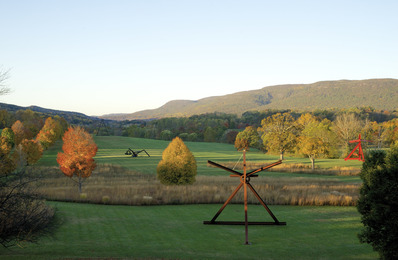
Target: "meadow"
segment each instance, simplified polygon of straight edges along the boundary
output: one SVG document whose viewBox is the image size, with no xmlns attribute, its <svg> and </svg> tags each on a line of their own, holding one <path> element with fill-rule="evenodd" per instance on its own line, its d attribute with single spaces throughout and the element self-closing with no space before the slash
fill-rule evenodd
<svg viewBox="0 0 398 260">
<path fill-rule="evenodd" d="M 167 146 L 169 142 L 156 140 L 122 137 L 95 137 L 99 148 L 96 158 L 98 166 L 91 176 L 83 183 L 83 194 L 77 194 L 75 183 L 61 173 L 56 165 L 56 154 L 62 149 L 59 143 L 46 152 L 38 167 L 34 167 L 35 174 L 44 175 L 43 186 L 38 189 L 46 198 L 52 200 L 131 205 L 199 204 L 222 203 L 226 200 L 239 183 L 239 179 L 229 177 L 230 173 L 218 168 L 210 167 L 207 163 L 208 159 L 238 170 L 242 167 L 241 153 L 231 145 L 216 143 L 205 143 L 185 142 L 197 160 L 198 172 L 194 185 L 172 186 L 161 185 L 156 178 L 156 167 L 161 159 L 162 152 Z M 310 164 L 307 158 L 287 158 L 281 166 L 273 171 L 260 172 L 258 179 L 253 177 L 251 183 L 267 203 L 281 205 L 333 205 L 350 206 L 354 205 L 358 197 L 358 190 L 361 183 L 359 177 L 351 175 L 336 169 L 339 164 L 346 168 L 354 169 L 349 172 L 357 172 L 359 168 L 359 162 L 339 160 L 319 160 L 320 168 L 314 172 L 309 169 Z M 255 169 L 276 161 L 279 157 L 267 155 L 257 150 L 247 152 L 248 169 Z M 149 153 L 150 157 L 143 153 L 134 158 L 124 154 L 128 147 L 136 151 L 144 149 Z M 241 203 L 243 199 L 243 194 L 239 192 L 232 202 Z M 254 196 L 249 196 L 249 203 L 256 203 Z"/>
<path fill-rule="evenodd" d="M 161 159 L 162 153 L 169 143 L 169 141 L 116 136 L 98 136 L 94 138 L 99 149 L 95 158 L 97 164 L 111 164 L 120 166 L 143 173 L 153 174 L 156 173 L 156 167 Z M 193 153 L 198 165 L 198 175 L 220 175 L 220 170 L 207 167 L 207 160 L 210 160 L 221 163 L 237 163 L 243 153 L 236 150 L 233 145 L 220 143 L 192 142 L 184 142 Z M 322 169 L 332 169 L 336 167 L 351 169 L 360 169 L 361 163 L 357 161 L 345 161 L 342 159 L 321 159 L 316 161 L 316 165 Z M 40 166 L 57 166 L 56 159 L 57 153 L 61 151 L 62 142 L 58 141 L 55 145 L 45 152 L 38 164 Z M 255 149 L 251 149 L 247 154 L 247 160 L 256 163 L 272 163 L 280 158 L 276 155 L 269 155 Z M 284 161 L 283 165 L 298 164 L 304 166 L 310 167 L 310 162 L 308 158 L 286 157 Z M 138 157 L 133 158 L 124 154 L 128 148 L 138 151 L 144 149 L 150 154 L 149 158 L 145 153 L 140 153 Z"/>
<path fill-rule="evenodd" d="M 47 199 L 49 204 L 57 208 L 57 217 L 61 224 L 53 237 L 43 237 L 37 244 L 21 243 L 19 247 L 0 249 L 0 259 L 49 259 L 70 258 L 189 259 L 376 259 L 377 255 L 368 244 L 359 244 L 357 235 L 362 226 L 359 214 L 354 206 L 361 181 L 355 174 L 340 174 L 335 167 L 349 167 L 350 171 L 359 169 L 360 162 L 339 160 L 319 160 L 319 171 L 314 173 L 306 170 L 309 160 L 305 158 L 287 158 L 284 165 L 301 165 L 297 167 L 289 166 L 285 168 L 288 172 L 268 171 L 260 173 L 258 178 L 252 178 L 251 183 L 266 202 L 279 220 L 287 222 L 287 226 L 249 226 L 249 245 L 244 245 L 244 226 L 203 225 L 203 221 L 210 220 L 239 183 L 239 179 L 229 177 L 229 173 L 217 168 L 207 166 L 207 159 L 233 167 L 242 155 L 231 145 L 212 143 L 186 143 L 195 156 L 198 166 L 198 176 L 194 186 L 163 186 L 156 179 L 156 167 L 161 158 L 162 152 L 170 142 L 126 137 L 95 137 L 99 149 L 96 158 L 98 167 L 83 185 L 83 194 L 79 195 L 73 182 L 59 171 L 56 162 L 56 155 L 61 149 L 61 142 L 47 150 L 37 166 L 29 170 L 43 178 L 37 189 Z M 239 192 L 235 199 L 223 211 L 218 220 L 244 221 L 243 192 Z M 249 194 L 248 221 L 273 221 L 265 209 Z M 277 156 L 264 155 L 261 151 L 248 151 L 248 161 L 254 169 L 278 160 Z M 124 154 L 129 147 L 135 150 L 145 149 L 151 156 L 140 154 L 136 159 Z M 325 175 L 319 172 L 335 169 Z"/>
</svg>

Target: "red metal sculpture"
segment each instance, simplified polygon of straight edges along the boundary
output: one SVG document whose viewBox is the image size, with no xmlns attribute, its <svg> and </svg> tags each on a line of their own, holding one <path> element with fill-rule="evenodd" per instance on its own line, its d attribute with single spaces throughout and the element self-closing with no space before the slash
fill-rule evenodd
<svg viewBox="0 0 398 260">
<path fill-rule="evenodd" d="M 275 216 L 250 183 L 250 177 L 258 177 L 257 173 L 278 165 L 283 162 L 280 160 L 271 164 L 252 171 L 248 173 L 246 171 L 246 162 L 245 149 L 243 152 L 243 174 L 232 169 L 228 168 L 224 166 L 211 161 L 208 161 L 209 164 L 233 173 L 230 177 L 240 177 L 240 183 L 234 191 L 215 215 L 211 221 L 204 221 L 203 224 L 233 225 L 245 225 L 246 240 L 245 244 L 249 244 L 248 239 L 248 225 L 286 225 L 286 222 L 280 222 Z M 215 221 L 227 205 L 237 193 L 241 189 L 242 185 L 244 188 L 244 201 L 245 221 Z M 247 212 L 247 187 L 248 187 L 274 220 L 274 222 L 249 222 Z"/>
<path fill-rule="evenodd" d="M 344 159 L 345 161 L 350 160 L 358 160 L 363 162 L 365 161 L 363 152 L 362 148 L 361 141 L 365 141 L 366 140 L 361 140 L 361 134 L 359 134 L 359 136 L 357 140 L 353 140 L 348 142 L 351 143 L 358 143 L 355 147 L 345 159 Z M 358 151 L 356 154 L 355 152 L 358 150 Z M 355 157 L 352 157 L 353 156 Z"/>
</svg>

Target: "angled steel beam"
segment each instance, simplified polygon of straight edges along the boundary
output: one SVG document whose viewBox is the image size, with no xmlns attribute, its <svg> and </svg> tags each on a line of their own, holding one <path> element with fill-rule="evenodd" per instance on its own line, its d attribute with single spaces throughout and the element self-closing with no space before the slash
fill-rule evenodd
<svg viewBox="0 0 398 260">
<path fill-rule="evenodd" d="M 280 160 L 278 161 L 273 163 L 260 168 L 252 171 L 248 173 L 247 174 L 248 177 L 252 177 L 250 176 L 252 175 L 259 172 L 266 170 L 282 163 L 282 160 Z"/>
<path fill-rule="evenodd" d="M 240 176 L 244 174 L 241 173 L 226 167 L 217 163 L 213 162 L 209 160 L 208 159 L 208 163 L 212 165 L 225 170 L 231 172 Z"/>
<path fill-rule="evenodd" d="M 215 221 L 227 205 L 237 193 L 243 185 L 243 183 L 240 183 L 233 193 L 230 196 L 227 200 L 215 215 L 211 221 L 210 222 L 211 223 L 205 223 L 205 222 L 209 222 L 207 221 L 204 221 L 204 223 L 205 224 L 214 224 L 215 222 Z"/>
</svg>

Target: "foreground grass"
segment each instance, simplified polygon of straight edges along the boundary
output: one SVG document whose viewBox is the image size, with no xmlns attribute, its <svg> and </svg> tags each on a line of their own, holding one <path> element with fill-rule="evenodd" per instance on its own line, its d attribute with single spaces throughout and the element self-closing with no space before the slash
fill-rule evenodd
<svg viewBox="0 0 398 260">
<path fill-rule="evenodd" d="M 287 221 L 287 226 L 249 226 L 249 240 L 251 245 L 243 245 L 245 240 L 244 226 L 225 226 L 203 225 L 203 220 L 210 220 L 221 205 L 148 206 L 107 206 L 101 205 L 51 202 L 58 208 L 58 216 L 62 217 L 64 223 L 57 231 L 54 238 L 43 238 L 36 244 L 22 244 L 24 248 L 0 249 L 0 259 L 46 259 L 69 258 L 108 258 L 183 259 L 375 259 L 377 256 L 368 245 L 359 243 L 356 235 L 361 227 L 359 215 L 354 207 L 271 206 L 271 209 L 280 221 Z M 228 205 L 218 220 L 244 220 L 243 205 Z M 267 221 L 271 220 L 264 208 L 251 205 L 248 212 L 250 221 Z"/>
</svg>

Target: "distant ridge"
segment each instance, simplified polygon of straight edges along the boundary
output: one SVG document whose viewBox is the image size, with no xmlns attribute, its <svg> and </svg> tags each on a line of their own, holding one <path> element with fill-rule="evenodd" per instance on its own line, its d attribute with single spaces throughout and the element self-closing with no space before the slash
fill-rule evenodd
<svg viewBox="0 0 398 260">
<path fill-rule="evenodd" d="M 367 80 L 351 80 L 323 81 L 310 84 L 296 84 L 269 86 L 258 90 L 245 91 L 221 96 L 217 96 L 205 98 L 196 101 L 186 100 L 176 100 L 168 102 L 164 105 L 156 109 L 145 110 L 129 114 L 105 115 L 100 118 L 118 120 L 151 119 L 169 117 L 185 117 L 199 114 L 219 112 L 236 114 L 240 115 L 245 112 L 251 110 L 280 109 L 291 109 L 305 111 L 310 111 L 318 109 L 348 108 L 370 106 L 379 110 L 398 110 L 398 79 L 369 79 Z"/>
<path fill-rule="evenodd" d="M 0 110 L 6 110 L 11 112 L 15 112 L 21 110 L 30 110 L 36 112 L 41 113 L 47 116 L 53 116 L 57 115 L 62 117 L 70 123 L 73 123 L 73 121 L 77 121 L 92 120 L 99 120 L 99 118 L 85 115 L 85 114 L 77 112 L 65 111 L 50 109 L 44 108 L 37 106 L 31 106 L 25 107 L 9 104 L 4 103 L 0 103 Z"/>
</svg>

